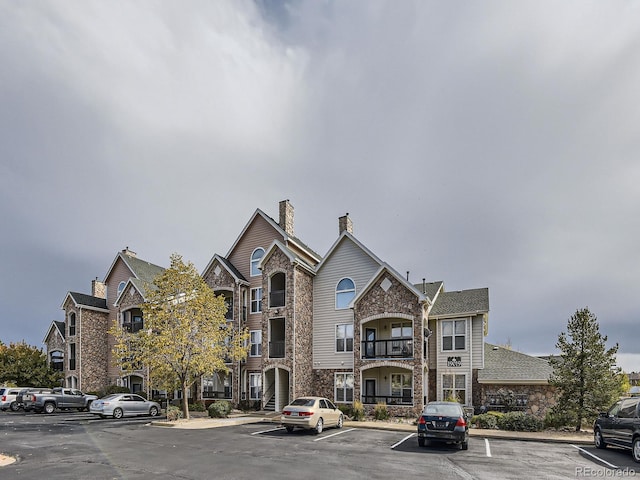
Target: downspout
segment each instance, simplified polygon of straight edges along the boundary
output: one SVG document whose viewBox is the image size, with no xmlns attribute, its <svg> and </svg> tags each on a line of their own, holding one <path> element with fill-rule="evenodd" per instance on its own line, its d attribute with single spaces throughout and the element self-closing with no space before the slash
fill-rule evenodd
<svg viewBox="0 0 640 480">
<path fill-rule="evenodd" d="M 295 264 L 293 264 L 292 275 L 293 287 L 292 285 L 293 294 L 292 317 L 293 326 L 292 330 L 293 340 L 292 338 L 293 346 L 292 373 L 291 377 L 292 392 L 290 392 L 290 398 L 292 399 L 296 398 L 295 391 L 296 393 L 296 337 L 296 275 Z"/>
<path fill-rule="evenodd" d="M 470 332 L 469 339 L 470 337 L 469 343 L 470 342 L 469 346 L 470 358 L 470 379 L 469 388 L 470 394 L 466 400 L 466 404 L 469 404 L 470 399 L 473 406 L 472 395 L 473 397 L 473 317 L 470 316 Z"/>
<path fill-rule="evenodd" d="M 81 375 L 82 372 L 81 367 L 81 357 L 82 359 L 81 350 L 82 350 L 81 346 L 82 342 L 81 340 L 82 334 L 81 335 L 82 315 L 83 310 L 80 306 L 79 313 L 80 311 L 79 320 L 76 326 L 76 366 L 78 382 L 76 388 L 82 390 Z"/>
</svg>

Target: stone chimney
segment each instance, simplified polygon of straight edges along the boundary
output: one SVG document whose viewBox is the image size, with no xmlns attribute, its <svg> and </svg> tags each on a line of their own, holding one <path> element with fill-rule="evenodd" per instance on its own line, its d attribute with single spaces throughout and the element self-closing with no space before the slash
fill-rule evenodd
<svg viewBox="0 0 640 480">
<path fill-rule="evenodd" d="M 342 234 L 342 232 L 346 231 L 351 234 L 353 234 L 353 223 L 351 219 L 349 217 L 349 213 L 347 213 L 343 216 L 339 218 L 339 234 Z"/>
<path fill-rule="evenodd" d="M 97 277 L 96 278 L 96 279 L 91 282 L 91 292 L 92 296 L 104 299 L 106 299 L 106 284 L 102 282 L 99 281 Z"/>
<path fill-rule="evenodd" d="M 124 249 L 123 248 L 122 253 L 126 255 L 131 257 L 136 258 L 137 256 L 136 252 L 131 251 L 128 246 Z"/>
<path fill-rule="evenodd" d="M 279 224 L 281 228 L 285 231 L 288 236 L 294 236 L 294 209 L 288 199 L 279 202 Z"/>
</svg>

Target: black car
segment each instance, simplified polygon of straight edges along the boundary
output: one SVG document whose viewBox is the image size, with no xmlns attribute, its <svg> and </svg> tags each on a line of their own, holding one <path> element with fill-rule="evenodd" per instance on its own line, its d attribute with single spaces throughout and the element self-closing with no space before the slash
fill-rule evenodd
<svg viewBox="0 0 640 480">
<path fill-rule="evenodd" d="M 635 462 L 640 462 L 640 397 L 633 397 L 620 400 L 611 407 L 608 412 L 600 413 L 594 424 L 594 443 L 597 448 L 605 448 L 609 445 L 632 450 L 632 455 Z"/>
<path fill-rule="evenodd" d="M 420 447 L 427 445 L 432 441 L 451 443 L 456 443 L 465 451 L 468 447 L 468 440 L 469 436 L 468 427 L 468 416 L 465 412 L 461 404 L 454 402 L 430 402 L 425 406 L 417 425 L 418 443 Z"/>
</svg>

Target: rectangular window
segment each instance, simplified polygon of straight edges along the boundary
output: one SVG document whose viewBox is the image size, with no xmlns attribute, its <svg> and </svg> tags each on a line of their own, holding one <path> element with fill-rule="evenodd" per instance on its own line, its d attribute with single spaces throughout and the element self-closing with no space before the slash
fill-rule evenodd
<svg viewBox="0 0 640 480">
<path fill-rule="evenodd" d="M 401 403 L 412 403 L 413 396 L 412 383 L 412 374 L 406 373 L 408 374 L 391 374 L 391 392 L 392 396 L 399 399 Z"/>
<path fill-rule="evenodd" d="M 261 400 L 262 393 L 261 388 L 261 373 L 249 373 L 250 389 L 250 400 Z"/>
<path fill-rule="evenodd" d="M 442 322 L 442 351 L 465 350 L 466 346 L 466 320 L 451 320 Z"/>
<path fill-rule="evenodd" d="M 260 313 L 262 304 L 262 287 L 256 288 L 251 289 L 251 294 L 250 313 Z"/>
<path fill-rule="evenodd" d="M 335 373 L 335 395 L 334 397 L 336 402 L 345 402 L 349 403 L 353 402 L 354 374 L 352 373 Z"/>
<path fill-rule="evenodd" d="M 336 327 L 336 352 L 353 352 L 354 331 L 352 324 L 337 324 Z"/>
<path fill-rule="evenodd" d="M 261 330 L 251 330 L 250 333 L 250 356 L 254 357 L 261 356 L 262 345 L 262 341 Z"/>
<path fill-rule="evenodd" d="M 462 404 L 466 404 L 466 375 L 462 374 L 444 374 L 442 377 L 442 399 L 445 401 L 456 401 Z"/>
<path fill-rule="evenodd" d="M 71 370 L 75 370 L 76 368 L 76 344 L 73 343 L 69 345 L 69 369 Z"/>
<path fill-rule="evenodd" d="M 391 336 L 395 338 L 413 338 L 412 326 L 412 322 L 403 322 L 401 323 L 392 323 L 391 330 Z"/>
</svg>

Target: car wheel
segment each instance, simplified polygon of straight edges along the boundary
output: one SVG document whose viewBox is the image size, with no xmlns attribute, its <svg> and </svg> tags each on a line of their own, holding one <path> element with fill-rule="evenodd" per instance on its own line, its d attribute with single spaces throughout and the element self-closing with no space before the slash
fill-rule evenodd
<svg viewBox="0 0 640 480">
<path fill-rule="evenodd" d="M 18 406 L 17 402 L 13 401 L 10 405 L 10 410 L 14 412 L 17 412 L 19 410 L 19 406 Z"/>
<path fill-rule="evenodd" d="M 465 441 L 461 442 L 461 449 L 464 450 L 468 450 L 468 441 Z"/>
<path fill-rule="evenodd" d="M 640 463 L 640 437 L 637 437 L 633 440 L 632 455 L 635 462 Z"/>
<path fill-rule="evenodd" d="M 318 434 L 322 433 L 323 429 L 323 419 L 321 418 L 319 418 L 314 430 L 315 433 Z"/>
<path fill-rule="evenodd" d="M 113 412 L 113 418 L 115 419 L 119 419 L 123 417 L 123 410 L 120 408 L 115 408 Z"/>
<path fill-rule="evenodd" d="M 285 426 L 286 431 L 289 433 L 293 432 L 294 428 L 293 426 Z"/>
<path fill-rule="evenodd" d="M 152 418 L 153 417 L 157 416 L 159 412 L 158 413 L 158 408 L 155 406 L 151 406 L 149 410 L 149 414 Z"/>
<path fill-rule="evenodd" d="M 607 445 L 602 436 L 601 431 L 597 429 L 594 434 L 594 443 L 596 448 L 600 449 L 604 449 Z"/>
<path fill-rule="evenodd" d="M 343 427 L 344 419 L 342 414 L 341 414 L 338 419 L 336 427 L 339 429 Z"/>
<path fill-rule="evenodd" d="M 425 439 L 423 438 L 418 438 L 418 443 L 419 447 L 424 447 L 425 445 Z"/>
<path fill-rule="evenodd" d="M 47 402 L 44 406 L 44 412 L 47 414 L 52 414 L 55 410 L 55 404 L 51 402 Z"/>
</svg>

